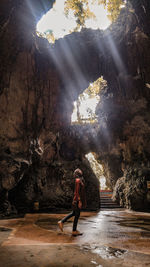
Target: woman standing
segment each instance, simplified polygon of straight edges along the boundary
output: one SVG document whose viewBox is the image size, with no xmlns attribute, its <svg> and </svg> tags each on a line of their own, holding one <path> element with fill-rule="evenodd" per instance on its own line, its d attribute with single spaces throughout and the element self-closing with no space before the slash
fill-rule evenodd
<svg viewBox="0 0 150 267">
<path fill-rule="evenodd" d="M 72 212 L 65 217 L 60 221 L 59 220 L 58 225 L 61 231 L 63 231 L 63 224 L 69 219 L 74 216 L 73 228 L 72 233 L 73 236 L 82 235 L 82 233 L 78 231 L 77 232 L 77 228 L 78 220 L 80 216 L 80 212 L 82 207 L 86 207 L 85 189 L 85 182 L 84 180 L 82 171 L 79 168 L 74 171 L 75 185 L 74 195 L 72 205 Z"/>
</svg>

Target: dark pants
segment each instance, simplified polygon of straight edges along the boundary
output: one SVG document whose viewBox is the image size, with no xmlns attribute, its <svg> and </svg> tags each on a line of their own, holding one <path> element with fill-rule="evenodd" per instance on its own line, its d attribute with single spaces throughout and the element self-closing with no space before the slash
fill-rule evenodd
<svg viewBox="0 0 150 267">
<path fill-rule="evenodd" d="M 77 227 L 78 220 L 80 216 L 80 210 L 77 206 L 73 211 L 61 220 L 62 223 L 66 222 L 67 220 L 74 216 L 76 216 L 74 218 L 73 227 L 73 231 L 76 231 Z"/>
</svg>

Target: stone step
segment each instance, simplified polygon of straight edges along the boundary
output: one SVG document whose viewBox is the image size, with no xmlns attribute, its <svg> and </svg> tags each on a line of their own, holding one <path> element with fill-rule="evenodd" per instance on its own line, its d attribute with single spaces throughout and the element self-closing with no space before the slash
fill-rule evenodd
<svg viewBox="0 0 150 267">
<path fill-rule="evenodd" d="M 104 191 L 102 192 L 100 192 L 100 208 L 103 209 L 109 209 L 120 208 L 119 204 L 115 202 L 111 199 L 112 195 L 112 192 L 108 191 L 110 192 L 105 191 L 107 192 Z"/>
<path fill-rule="evenodd" d="M 101 205 L 100 203 L 100 208 L 108 208 L 112 209 L 117 208 L 122 208 L 120 206 L 116 204 L 117 205 Z"/>
<path fill-rule="evenodd" d="M 105 203 L 105 205 L 100 203 L 100 209 L 109 209 L 122 208 L 117 204 L 113 205 L 109 204 L 111 205 L 106 205 Z"/>
<path fill-rule="evenodd" d="M 101 200 L 100 198 L 101 203 L 116 203 L 112 201 L 110 199 L 106 200 Z"/>
<path fill-rule="evenodd" d="M 114 202 L 106 202 L 100 201 L 101 205 L 103 204 L 104 205 L 118 205 L 118 203 Z"/>
<path fill-rule="evenodd" d="M 105 208 L 105 206 L 112 207 L 116 207 L 114 206 L 119 207 L 121 207 L 117 204 L 119 203 L 101 203 L 100 201 L 100 206 L 104 206 Z"/>
</svg>

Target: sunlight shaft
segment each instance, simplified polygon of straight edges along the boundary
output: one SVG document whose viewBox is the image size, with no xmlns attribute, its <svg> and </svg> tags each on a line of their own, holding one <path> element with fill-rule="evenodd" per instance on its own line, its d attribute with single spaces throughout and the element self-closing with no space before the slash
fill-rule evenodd
<svg viewBox="0 0 150 267">
<path fill-rule="evenodd" d="M 98 162 L 95 158 L 93 153 L 89 153 L 85 155 L 85 156 L 89 162 L 92 169 L 97 178 L 99 179 L 100 183 L 100 190 L 106 190 L 107 188 L 106 183 L 106 179 L 104 175 L 103 174 L 103 166 L 100 164 Z"/>
</svg>

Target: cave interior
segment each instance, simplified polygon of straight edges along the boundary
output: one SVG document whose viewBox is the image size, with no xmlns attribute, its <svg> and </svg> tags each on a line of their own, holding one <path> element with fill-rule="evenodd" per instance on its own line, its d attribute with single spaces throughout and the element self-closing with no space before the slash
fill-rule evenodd
<svg viewBox="0 0 150 267">
<path fill-rule="evenodd" d="M 0 5 L 0 77 L 0 210 L 0 214 L 5 215 L 19 214 L 34 211 L 34 203 L 38 202 L 40 212 L 70 209 L 71 205 L 74 185 L 73 172 L 76 168 L 82 168 L 86 184 L 87 210 L 98 210 L 100 206 L 100 188 L 98 176 L 93 170 L 86 155 L 90 153 L 95 157 L 97 164 L 101 164 L 108 188 L 113 191 L 113 200 L 117 201 L 121 207 L 138 211 L 149 210 L 150 198 L 149 184 L 150 180 L 150 55 L 150 2 L 143 0 L 139 1 L 128 0 L 127 5 L 121 12 L 117 20 L 106 30 L 95 30 L 83 28 L 80 32 L 74 32 L 59 39 L 52 45 L 45 39 L 36 35 L 36 25 L 39 20 L 52 6 L 54 1 L 42 0 L 21 1 L 1 0 Z M 99 98 L 95 113 L 96 117 L 95 123 L 72 123 L 71 118 L 74 107 L 74 103 L 89 85 L 101 77 L 106 81 L 98 92 Z"/>
</svg>

